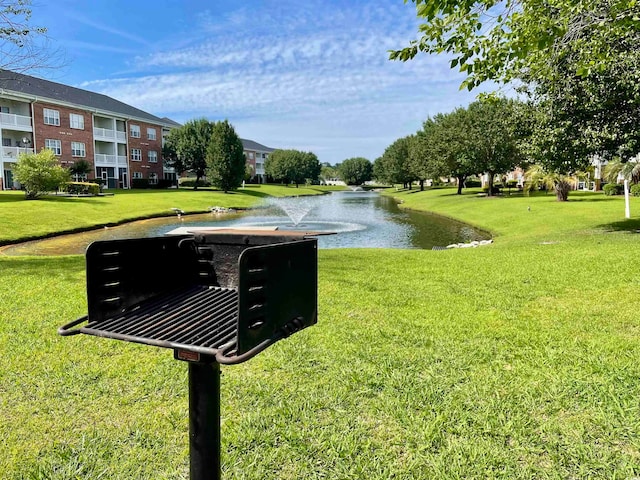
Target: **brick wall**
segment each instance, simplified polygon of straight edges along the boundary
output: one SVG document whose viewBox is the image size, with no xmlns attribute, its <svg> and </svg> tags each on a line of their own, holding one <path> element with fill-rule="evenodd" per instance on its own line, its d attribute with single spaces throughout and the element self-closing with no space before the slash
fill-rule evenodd
<svg viewBox="0 0 640 480">
<path fill-rule="evenodd" d="M 127 125 L 128 149 L 128 154 L 130 169 L 130 178 L 134 179 L 134 173 L 138 172 L 142 173 L 142 178 L 149 179 L 150 173 L 156 173 L 158 181 L 163 178 L 162 145 L 162 126 L 134 120 L 128 120 Z M 142 154 L 142 161 L 132 161 L 131 153 L 132 149 L 140 149 Z M 135 138 L 130 135 L 131 125 L 136 125 L 140 127 L 140 138 Z M 157 163 L 149 162 L 149 151 L 156 151 Z M 156 139 L 149 139 L 147 129 L 150 128 L 155 129 Z"/>
<path fill-rule="evenodd" d="M 256 172 L 256 160 L 257 152 L 253 150 L 244 150 L 247 165 L 251 165 L 253 174 L 257 173 Z"/>
<path fill-rule="evenodd" d="M 34 103 L 34 117 L 33 121 L 35 133 L 34 143 L 35 151 L 38 152 L 45 147 L 45 139 L 60 140 L 62 153 L 59 157 L 61 165 L 67 167 L 71 166 L 76 161 L 82 159 L 90 163 L 94 170 L 94 149 L 92 115 L 88 112 L 56 105 L 51 105 L 44 103 Z M 44 124 L 44 108 L 59 111 L 60 125 L 58 126 Z M 70 128 L 70 113 L 84 116 L 84 129 Z M 85 157 L 72 157 L 71 142 L 77 142 L 84 143 L 85 147 Z"/>
</svg>

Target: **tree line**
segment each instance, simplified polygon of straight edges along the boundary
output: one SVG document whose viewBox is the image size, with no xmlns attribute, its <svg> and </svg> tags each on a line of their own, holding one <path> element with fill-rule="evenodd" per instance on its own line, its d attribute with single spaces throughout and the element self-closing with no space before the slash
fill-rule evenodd
<svg viewBox="0 0 640 480">
<path fill-rule="evenodd" d="M 409 188 L 416 181 L 423 190 L 426 179 L 456 178 L 459 195 L 467 178 L 473 175 L 488 174 L 488 195 L 495 193 L 493 182 L 496 175 L 503 174 L 526 164 L 525 143 L 530 140 L 531 112 L 529 105 L 517 100 L 490 96 L 472 103 L 466 108 L 460 108 L 448 113 L 440 113 L 427 119 L 420 130 L 414 134 L 398 139 L 386 148 L 383 155 L 374 162 L 374 177 L 379 181 L 394 184 L 402 184 Z"/>
<path fill-rule="evenodd" d="M 444 53 L 452 57 L 450 66 L 465 74 L 461 87 L 471 90 L 486 81 L 502 83 L 516 82 L 517 90 L 526 101 L 528 121 L 522 125 L 529 129 L 527 142 L 521 144 L 520 152 L 527 161 L 535 163 L 538 177 L 545 176 L 555 188 L 559 199 L 566 199 L 569 186 L 567 176 L 588 168 L 592 158 L 597 156 L 614 164 L 636 164 L 640 146 L 640 130 L 637 120 L 640 116 L 640 34 L 640 2 L 624 0 L 559 0 L 552 2 L 540 2 L 533 0 L 507 0 L 497 3 L 492 0 L 478 0 L 461 3 L 455 0 L 411 0 L 422 23 L 419 27 L 420 37 L 404 48 L 390 52 L 390 59 L 407 61 L 422 53 L 437 54 Z M 632 165 L 619 171 L 633 171 Z"/>
</svg>

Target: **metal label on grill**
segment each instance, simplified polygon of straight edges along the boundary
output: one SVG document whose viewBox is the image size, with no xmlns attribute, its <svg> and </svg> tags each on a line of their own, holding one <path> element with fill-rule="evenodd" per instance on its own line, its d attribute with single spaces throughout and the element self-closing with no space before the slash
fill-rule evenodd
<svg viewBox="0 0 640 480">
<path fill-rule="evenodd" d="M 200 353 L 195 352 L 191 351 L 181 350 L 174 350 L 174 357 L 179 360 L 194 362 L 200 362 L 201 357 Z"/>
</svg>

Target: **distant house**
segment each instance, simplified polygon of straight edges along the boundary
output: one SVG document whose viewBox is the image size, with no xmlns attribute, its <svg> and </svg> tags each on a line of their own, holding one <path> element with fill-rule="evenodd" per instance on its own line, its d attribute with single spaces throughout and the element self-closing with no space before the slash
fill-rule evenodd
<svg viewBox="0 0 640 480">
<path fill-rule="evenodd" d="M 245 157 L 248 165 L 252 167 L 253 173 L 252 179 L 259 183 L 266 183 L 266 176 L 264 168 L 265 163 L 270 153 L 272 153 L 275 149 L 263 145 L 251 140 L 241 139 L 243 146 Z"/>
<path fill-rule="evenodd" d="M 180 125 L 167 118 L 161 118 L 102 94 L 6 70 L 0 70 L 0 137 L 2 141 L 0 152 L 0 189 L 10 189 L 17 186 L 13 179 L 12 170 L 20 153 L 31 153 L 46 148 L 54 152 L 62 166 L 69 167 L 79 160 L 86 160 L 92 168 L 88 178 L 100 181 L 108 188 L 130 188 L 133 179 L 144 179 L 150 184 L 156 184 L 161 180 L 176 181 L 176 173 L 162 164 L 162 142 L 169 130 Z"/>
</svg>

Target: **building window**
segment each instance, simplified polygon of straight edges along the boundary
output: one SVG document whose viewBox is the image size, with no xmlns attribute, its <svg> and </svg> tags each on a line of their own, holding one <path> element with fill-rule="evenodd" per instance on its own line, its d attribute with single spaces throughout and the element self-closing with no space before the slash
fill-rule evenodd
<svg viewBox="0 0 640 480">
<path fill-rule="evenodd" d="M 143 177 L 142 173 L 140 172 L 133 172 L 133 179 L 142 179 Z"/>
<path fill-rule="evenodd" d="M 140 138 L 140 126 L 136 125 L 130 125 L 130 137 L 135 138 Z"/>
<path fill-rule="evenodd" d="M 151 163 L 157 163 L 157 152 L 155 151 L 149 151 L 148 154 L 148 161 Z"/>
<path fill-rule="evenodd" d="M 156 140 L 156 129 L 152 128 L 147 128 L 147 136 L 149 140 Z"/>
<path fill-rule="evenodd" d="M 44 119 L 44 123 L 48 125 L 51 125 L 60 126 L 60 116 L 59 111 L 45 108 L 43 109 Z"/>
<path fill-rule="evenodd" d="M 155 173 L 150 173 L 149 176 L 149 184 L 154 185 L 158 183 L 158 175 Z"/>
<path fill-rule="evenodd" d="M 84 116 L 82 115 L 75 114 L 71 113 L 70 116 L 70 128 L 75 129 L 84 129 Z"/>
<path fill-rule="evenodd" d="M 141 149 L 132 148 L 131 151 L 131 160 L 134 161 L 140 161 L 142 160 L 142 156 Z"/>
<path fill-rule="evenodd" d="M 248 154 L 250 159 L 254 159 L 254 152 L 249 152 Z"/>
<path fill-rule="evenodd" d="M 45 139 L 45 148 L 48 149 L 52 150 L 56 155 L 60 155 L 62 154 L 61 147 L 61 142 L 60 140 L 50 139 Z"/>
<path fill-rule="evenodd" d="M 0 113 L 10 113 L 10 108 L 7 106 L 0 106 Z"/>
<path fill-rule="evenodd" d="M 73 157 L 85 157 L 86 153 L 85 144 L 80 142 L 71 142 L 71 146 L 72 154 Z"/>
</svg>

